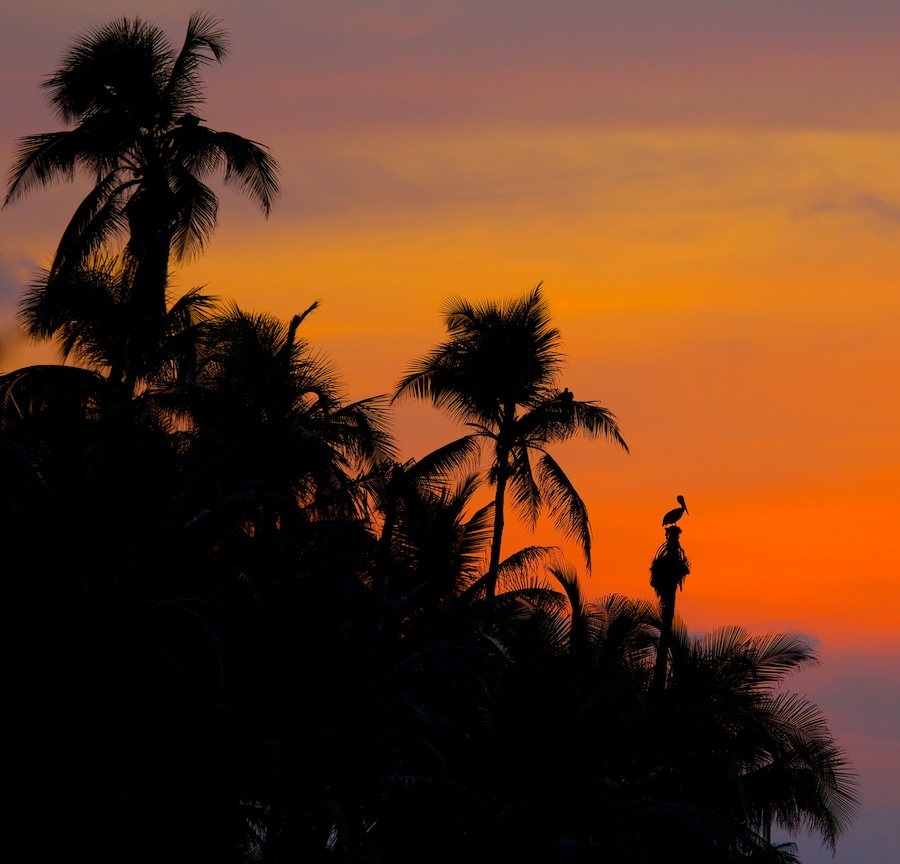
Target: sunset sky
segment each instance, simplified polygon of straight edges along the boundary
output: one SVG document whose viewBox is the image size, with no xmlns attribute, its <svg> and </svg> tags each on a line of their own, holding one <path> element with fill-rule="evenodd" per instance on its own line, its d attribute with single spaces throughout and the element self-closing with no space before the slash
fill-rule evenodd
<svg viewBox="0 0 900 864">
<path fill-rule="evenodd" d="M 789 682 L 820 705 L 862 776 L 864 811 L 833 859 L 805 836 L 798 839 L 804 863 L 883 864 L 900 848 L 900 584 L 897 567 L 900 509 L 900 4 L 894 0 L 334 0 L 220 1 L 205 6 L 231 34 L 231 55 L 205 74 L 208 99 L 198 112 L 212 128 L 239 133 L 270 146 L 282 169 L 282 195 L 268 220 L 233 190 L 221 190 L 219 228 L 204 255 L 176 273 L 176 291 L 203 284 L 209 293 L 286 318 L 320 300 L 301 332 L 336 363 L 352 399 L 391 391 L 411 360 L 444 338 L 439 312 L 448 298 L 503 299 L 542 283 L 568 357 L 561 385 L 614 411 L 631 454 L 601 442 L 573 442 L 553 451 L 589 504 L 594 536 L 594 567 L 585 584 L 589 592 L 651 598 L 648 565 L 664 536 L 659 520 L 683 493 L 689 508 L 681 540 L 693 566 L 677 605 L 691 632 L 737 623 L 755 632 L 798 631 L 816 646 L 824 665 Z M 164 28 L 179 47 L 191 9 L 178 2 L 0 0 L 0 155 L 7 169 L 20 136 L 61 128 L 38 84 L 56 68 L 75 36 L 114 17 L 138 15 Z M 53 356 L 18 336 L 15 313 L 24 286 L 48 260 L 86 184 L 39 191 L 0 212 L 0 372 Z M 416 457 L 462 433 L 426 405 L 395 412 L 403 456 Z M 537 535 L 511 530 L 506 547 L 561 540 L 542 522 Z"/>
</svg>

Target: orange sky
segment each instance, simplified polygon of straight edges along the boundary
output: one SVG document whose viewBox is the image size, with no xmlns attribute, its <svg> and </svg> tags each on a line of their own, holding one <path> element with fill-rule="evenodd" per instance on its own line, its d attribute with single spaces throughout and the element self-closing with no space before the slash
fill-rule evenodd
<svg viewBox="0 0 900 864">
<path fill-rule="evenodd" d="M 283 166 L 283 195 L 268 222 L 228 189 L 221 196 L 220 227 L 207 253 L 176 276 L 179 287 L 207 284 L 208 291 L 287 318 L 319 298 L 322 307 L 303 324 L 305 336 L 335 359 L 354 398 L 390 391 L 410 361 L 441 339 L 440 308 L 451 294 L 479 300 L 518 294 L 542 281 L 569 360 L 561 383 L 614 411 L 632 451 L 628 456 L 602 443 L 572 442 L 556 454 L 588 502 L 595 533 L 594 568 L 587 590 L 650 597 L 647 567 L 663 538 L 660 518 L 683 493 L 690 508 L 681 539 L 694 567 L 677 602 L 692 631 L 736 622 L 756 631 L 793 630 L 813 639 L 827 663 L 808 681 L 863 772 L 868 801 L 860 825 L 833 860 L 874 864 L 898 848 L 900 629 L 894 526 L 900 521 L 900 58 L 900 5 L 877 2 L 579 2 L 265 2 L 253 10 L 230 0 L 209 7 L 231 32 L 233 51 L 223 66 L 208 71 L 207 123 L 269 144 Z M 36 85 L 52 70 L 75 34 L 112 16 L 140 13 L 181 39 L 188 13 L 176 2 L 7 2 L 0 34 L 0 139 L 8 165 L 18 136 L 59 128 Z M 0 369 L 32 361 L 12 332 L 15 302 L 36 266 L 47 263 L 78 192 L 59 187 L 0 213 Z M 418 456 L 457 433 L 428 408 L 408 406 L 396 416 L 404 456 Z M 507 549 L 530 542 L 560 542 L 542 522 L 539 537 L 511 531 Z M 804 862 L 816 862 L 819 851 L 800 844 Z"/>
<path fill-rule="evenodd" d="M 389 390 L 411 359 L 442 338 L 438 309 L 448 296 L 493 297 L 519 292 L 542 280 L 569 357 L 565 382 L 582 398 L 598 398 L 616 413 L 633 452 L 628 458 L 604 445 L 569 446 L 571 471 L 588 499 L 596 532 L 597 589 L 646 593 L 646 563 L 662 536 L 658 519 L 682 492 L 694 506 L 683 539 L 700 572 L 723 575 L 684 594 L 685 609 L 696 608 L 696 627 L 727 622 L 737 607 L 758 626 L 793 626 L 842 643 L 862 638 L 870 648 L 898 647 L 900 604 L 887 602 L 894 523 L 900 515 L 900 405 L 897 380 L 900 253 L 900 204 L 893 215 L 886 202 L 900 202 L 900 136 L 819 132 L 593 132 L 565 129 L 530 135 L 477 130 L 456 135 L 388 133 L 311 156 L 320 176 L 343 178 L 366 169 L 362 197 L 302 228 L 276 217 L 253 228 L 253 243 L 240 243 L 245 226 L 223 224 L 216 250 L 184 274 L 184 286 L 199 281 L 287 317 L 313 299 L 324 301 L 305 332 L 338 359 L 355 397 Z M 400 428 L 411 456 L 447 440 Z"/>
</svg>

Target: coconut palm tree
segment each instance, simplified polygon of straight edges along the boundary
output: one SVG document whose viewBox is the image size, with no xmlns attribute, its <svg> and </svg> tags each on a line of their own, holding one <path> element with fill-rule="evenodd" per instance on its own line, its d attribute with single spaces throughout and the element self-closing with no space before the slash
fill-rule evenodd
<svg viewBox="0 0 900 864">
<path fill-rule="evenodd" d="M 271 315 L 245 312 L 234 305 L 208 322 L 199 346 L 196 378 L 185 392 L 193 428 L 192 464 L 199 483 L 213 494 L 216 503 L 201 505 L 210 511 L 203 518 L 240 514 L 262 536 L 274 537 L 276 529 L 288 519 L 304 524 L 325 520 L 361 520 L 365 495 L 361 479 L 376 461 L 395 455 L 381 397 L 345 402 L 339 380 L 331 363 L 311 350 L 307 341 L 296 336 L 299 324 L 319 304 L 315 303 L 286 324 Z"/>
<path fill-rule="evenodd" d="M 859 781 L 847 754 L 836 743 L 819 708 L 802 696 L 784 689 L 784 680 L 789 674 L 819 662 L 807 643 L 792 634 L 751 635 L 741 627 L 725 627 L 692 639 L 676 621 L 673 634 L 669 680 L 652 713 L 645 753 L 650 753 L 656 793 L 660 798 L 687 804 L 707 825 L 709 839 L 742 860 L 752 852 L 772 849 L 771 830 L 775 826 L 793 835 L 804 829 L 818 836 L 831 851 L 858 811 Z"/>
<path fill-rule="evenodd" d="M 24 136 L 9 174 L 5 206 L 36 189 L 86 173 L 94 184 L 65 229 L 48 272 L 36 290 L 52 292 L 57 282 L 70 282 L 71 274 L 115 240 L 124 241 L 124 261 L 131 274 L 135 302 L 141 311 L 130 324 L 135 330 L 131 337 L 144 345 L 139 354 L 152 352 L 163 330 L 170 259 L 183 260 L 200 251 L 216 226 L 218 199 L 205 180 L 220 170 L 226 182 L 252 197 L 267 215 L 278 190 L 276 162 L 264 146 L 233 133 L 208 129 L 195 113 L 203 101 L 200 69 L 225 57 L 228 43 L 215 18 L 197 13 L 190 18 L 183 47 L 176 52 L 160 29 L 139 19 L 122 18 L 97 28 L 75 42 L 59 70 L 43 83 L 59 116 L 74 129 Z M 39 315 L 27 320 L 34 336 L 50 336 L 58 325 L 54 319 Z"/>
<path fill-rule="evenodd" d="M 514 504 L 533 527 L 541 511 L 546 508 L 560 530 L 579 544 L 590 567 L 590 528 L 586 506 L 566 474 L 546 449 L 579 433 L 609 439 L 628 452 L 614 415 L 595 401 L 577 401 L 568 389 L 560 390 L 556 382 L 563 361 L 558 330 L 551 325 L 548 306 L 539 284 L 523 296 L 506 302 L 474 304 L 462 299 L 451 299 L 442 315 L 449 338 L 427 354 L 415 360 L 395 389 L 394 400 L 409 397 L 425 398 L 475 430 L 465 438 L 488 443 L 493 458 L 488 480 L 494 485 L 494 526 L 487 580 L 487 596 L 494 596 L 500 559 L 507 489 L 512 493 Z"/>
</svg>

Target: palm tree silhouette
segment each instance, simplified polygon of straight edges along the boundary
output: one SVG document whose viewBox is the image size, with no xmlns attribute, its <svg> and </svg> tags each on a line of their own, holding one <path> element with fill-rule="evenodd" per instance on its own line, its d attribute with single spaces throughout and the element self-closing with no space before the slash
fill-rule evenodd
<svg viewBox="0 0 900 864">
<path fill-rule="evenodd" d="M 121 19 L 95 29 L 74 43 L 58 71 L 43 83 L 58 114 L 73 129 L 25 136 L 20 142 L 17 157 L 9 172 L 5 206 L 38 188 L 86 172 L 95 184 L 76 210 L 62 236 L 51 265 L 37 291 L 52 291 L 56 281 L 69 282 L 72 273 L 117 238 L 124 241 L 124 261 L 131 274 L 135 302 L 142 312 L 131 323 L 145 353 L 158 342 L 166 309 L 166 289 L 170 257 L 183 260 L 200 251 L 216 226 L 218 199 L 205 181 L 213 172 L 224 171 L 224 181 L 252 197 L 267 215 L 278 190 L 276 163 L 264 146 L 235 134 L 208 129 L 193 112 L 204 101 L 199 73 L 203 66 L 226 57 L 227 41 L 215 18 L 199 13 L 191 16 L 182 48 L 175 52 L 160 29 L 139 19 Z M 52 322 L 41 316 L 29 320 L 34 336 L 52 335 Z"/>
<path fill-rule="evenodd" d="M 384 396 L 345 402 L 333 364 L 312 350 L 307 341 L 297 336 L 298 324 L 318 306 L 316 302 L 286 325 L 273 315 L 247 312 L 233 305 L 208 322 L 198 348 L 197 375 L 184 393 L 194 430 L 193 460 L 207 483 L 224 494 L 229 507 L 256 524 L 263 535 L 272 535 L 281 520 L 298 518 L 304 522 L 326 519 L 361 519 L 365 497 L 362 478 L 374 464 L 395 454 L 385 414 Z"/>
<path fill-rule="evenodd" d="M 473 447 L 480 440 L 489 442 L 493 458 L 488 480 L 494 485 L 494 527 L 486 587 L 489 598 L 495 594 L 503 531 L 507 488 L 512 492 L 514 504 L 534 528 L 539 512 L 546 507 L 559 530 L 579 544 L 590 567 L 590 529 L 586 506 L 570 480 L 546 449 L 549 444 L 567 440 L 577 433 L 607 438 L 628 452 L 614 415 L 595 401 L 577 401 L 570 391 L 557 388 L 557 377 L 563 358 L 558 330 L 551 325 L 548 306 L 538 285 L 523 296 L 504 303 L 473 304 L 463 299 L 451 299 L 442 316 L 450 338 L 413 362 L 407 375 L 397 385 L 393 400 L 410 396 L 426 398 L 475 430 L 457 443 Z"/>
<path fill-rule="evenodd" d="M 846 753 L 837 745 L 819 708 L 801 695 L 782 689 L 784 679 L 795 671 L 819 663 L 815 654 L 803 640 L 790 633 L 751 635 L 743 627 L 729 626 L 692 639 L 680 624 L 673 629 L 670 678 L 656 714 L 656 765 L 661 781 L 668 774 L 678 795 L 693 800 L 692 806 L 704 810 L 746 850 L 771 846 L 771 827 L 776 826 L 792 834 L 804 829 L 818 836 L 830 850 L 852 822 L 859 807 L 859 782 Z"/>
<path fill-rule="evenodd" d="M 196 360 L 197 341 L 216 304 L 216 299 L 202 294 L 199 288 L 192 289 L 168 305 L 159 324 L 158 338 L 150 344 L 135 338 L 142 326 L 143 306 L 135 292 L 134 273 L 117 257 L 94 256 L 84 265 L 68 270 L 65 276 L 50 280 L 48 270 L 36 278 L 23 300 L 19 317 L 31 333 L 54 334 L 63 360 L 73 358 L 76 363 L 106 376 L 112 390 L 127 400 L 139 393 L 145 400 L 177 389 L 179 379 L 189 376 Z"/>
</svg>

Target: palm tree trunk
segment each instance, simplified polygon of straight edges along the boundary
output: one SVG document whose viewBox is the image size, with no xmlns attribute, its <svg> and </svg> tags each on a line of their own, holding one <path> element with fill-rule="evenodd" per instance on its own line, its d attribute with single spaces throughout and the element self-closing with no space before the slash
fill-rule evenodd
<svg viewBox="0 0 900 864">
<path fill-rule="evenodd" d="M 657 648 L 653 680 L 653 692 L 658 695 L 665 689 L 668 666 L 668 657 L 671 646 L 675 607 L 676 584 L 672 584 L 659 593 L 661 624 L 659 640 Z"/>
<path fill-rule="evenodd" d="M 402 493 L 403 469 L 399 466 L 394 466 L 384 492 L 384 512 L 381 533 L 375 552 L 375 565 L 373 571 L 373 586 L 376 596 L 380 597 L 384 589 L 388 576 L 388 571 L 391 561 L 391 548 L 394 536 L 398 513 L 398 500 Z"/>
<path fill-rule="evenodd" d="M 147 371 L 148 363 L 154 361 L 162 343 L 167 309 L 167 291 L 175 215 L 172 194 L 165 174 L 161 173 L 155 182 L 148 182 L 144 193 L 130 202 L 127 209 L 130 234 L 129 253 L 133 263 L 132 305 L 133 314 L 129 344 L 130 355 L 125 376 L 126 387 L 130 387 L 133 394 L 139 380 Z"/>
<path fill-rule="evenodd" d="M 490 559 L 486 582 L 486 594 L 489 600 L 495 598 L 499 567 L 501 559 L 501 548 L 504 523 L 505 491 L 509 473 L 501 468 L 498 472 L 494 503 L 494 519 Z"/>
</svg>

